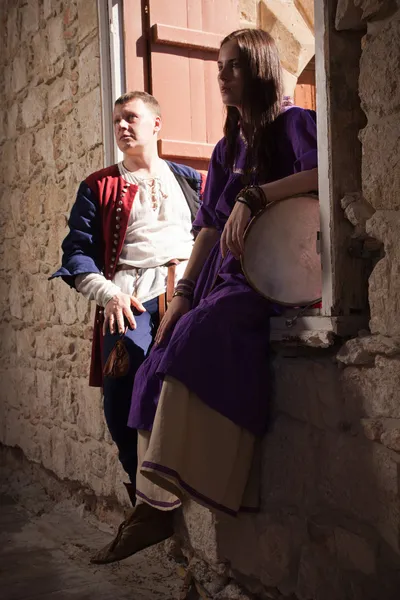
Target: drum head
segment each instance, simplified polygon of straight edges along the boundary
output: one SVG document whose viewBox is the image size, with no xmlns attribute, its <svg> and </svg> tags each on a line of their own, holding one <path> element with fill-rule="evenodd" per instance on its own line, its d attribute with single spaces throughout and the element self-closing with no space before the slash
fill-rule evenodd
<svg viewBox="0 0 400 600">
<path fill-rule="evenodd" d="M 299 195 L 269 204 L 266 209 L 251 221 L 245 235 L 245 249 L 242 258 L 243 271 L 250 285 L 265 297 L 275 302 L 289 306 L 307 305 L 318 301 L 322 294 L 322 278 L 320 257 L 317 251 L 317 234 L 320 229 L 319 204 L 317 195 Z"/>
</svg>

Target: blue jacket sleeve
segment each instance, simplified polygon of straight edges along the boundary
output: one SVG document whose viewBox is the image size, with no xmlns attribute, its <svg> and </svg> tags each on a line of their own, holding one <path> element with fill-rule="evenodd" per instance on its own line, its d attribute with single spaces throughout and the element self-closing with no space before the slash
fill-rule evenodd
<svg viewBox="0 0 400 600">
<path fill-rule="evenodd" d="M 62 267 L 49 278 L 61 277 L 70 287 L 75 287 L 74 282 L 76 276 L 85 273 L 100 273 L 103 268 L 103 246 L 99 205 L 95 194 L 84 181 L 79 187 L 75 203 L 72 208 L 68 223 L 69 232 L 62 243 Z"/>
</svg>

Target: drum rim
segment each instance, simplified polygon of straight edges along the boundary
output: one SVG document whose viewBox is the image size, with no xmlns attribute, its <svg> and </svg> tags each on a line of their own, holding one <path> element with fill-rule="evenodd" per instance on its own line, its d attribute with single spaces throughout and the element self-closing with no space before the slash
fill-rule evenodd
<svg viewBox="0 0 400 600">
<path fill-rule="evenodd" d="M 241 267 L 244 275 L 249 285 L 263 297 L 271 302 L 288 307 L 292 307 L 311 306 L 321 301 L 321 297 L 299 301 L 292 303 L 279 301 L 272 297 L 268 296 L 263 292 L 260 291 L 256 285 L 255 285 L 246 271 L 244 265 L 244 253 L 240 257 Z M 317 200 L 319 203 L 319 197 L 317 194 L 309 193 L 299 193 L 277 200 L 269 202 L 266 207 L 251 219 L 244 233 L 244 245 L 253 224 L 271 207 L 281 202 L 298 197 L 310 197 Z"/>
</svg>

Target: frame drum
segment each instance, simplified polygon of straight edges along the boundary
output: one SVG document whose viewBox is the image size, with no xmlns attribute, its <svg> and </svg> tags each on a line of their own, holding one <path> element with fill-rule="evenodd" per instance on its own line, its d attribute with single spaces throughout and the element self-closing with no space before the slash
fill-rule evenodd
<svg viewBox="0 0 400 600">
<path fill-rule="evenodd" d="M 271 203 L 249 223 L 244 240 L 244 252 L 241 259 L 243 272 L 250 285 L 263 296 L 274 302 L 288 306 L 302 306 L 316 304 L 322 297 L 322 275 L 318 244 L 320 227 L 320 218 L 318 196 L 309 194 L 291 197 Z"/>
</svg>

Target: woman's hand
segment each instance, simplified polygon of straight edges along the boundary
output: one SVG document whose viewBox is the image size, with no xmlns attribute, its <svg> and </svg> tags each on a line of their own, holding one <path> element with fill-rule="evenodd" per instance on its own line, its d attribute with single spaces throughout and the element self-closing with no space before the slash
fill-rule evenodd
<svg viewBox="0 0 400 600">
<path fill-rule="evenodd" d="M 125 328 L 124 317 L 126 317 L 131 328 L 136 330 L 136 324 L 131 307 L 134 306 L 138 311 L 143 312 L 147 311 L 136 297 L 121 292 L 114 295 L 107 303 L 105 307 L 104 314 L 103 335 L 107 333 L 107 328 L 109 328 L 111 334 L 116 333 L 116 329 L 120 335 L 125 333 Z"/>
<path fill-rule="evenodd" d="M 166 337 L 168 333 L 178 320 L 191 309 L 191 300 L 183 296 L 175 296 L 171 301 L 165 314 L 161 321 L 154 341 L 155 345 L 160 344 Z"/>
<path fill-rule="evenodd" d="M 245 204 L 238 202 L 236 202 L 226 223 L 221 238 L 221 254 L 224 259 L 229 249 L 237 260 L 244 253 L 244 233 L 251 216 L 250 208 Z"/>
</svg>

